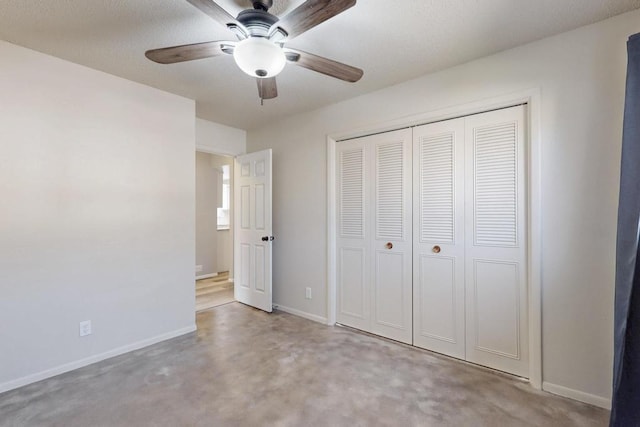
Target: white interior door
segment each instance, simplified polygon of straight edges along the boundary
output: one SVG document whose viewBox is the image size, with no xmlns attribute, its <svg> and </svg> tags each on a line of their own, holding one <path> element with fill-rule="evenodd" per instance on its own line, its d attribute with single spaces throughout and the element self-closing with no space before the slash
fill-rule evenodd
<svg viewBox="0 0 640 427">
<path fill-rule="evenodd" d="M 464 230 L 465 131 L 464 118 L 415 127 L 413 135 L 414 194 L 413 217 L 414 224 L 413 249 L 413 287 L 414 345 L 461 359 L 465 359 L 465 274 L 464 251 L 465 247 Z"/>
<path fill-rule="evenodd" d="M 466 180 L 466 324 L 467 360 L 486 366 L 525 377 L 529 376 L 527 280 L 526 190 L 525 135 L 525 106 L 520 106 L 471 116 L 465 119 L 468 176 Z"/>
<path fill-rule="evenodd" d="M 234 290 L 235 299 L 240 302 L 268 312 L 272 312 L 272 154 L 273 150 L 269 149 L 236 157 L 234 171 L 234 273 L 235 277 Z"/>
</svg>

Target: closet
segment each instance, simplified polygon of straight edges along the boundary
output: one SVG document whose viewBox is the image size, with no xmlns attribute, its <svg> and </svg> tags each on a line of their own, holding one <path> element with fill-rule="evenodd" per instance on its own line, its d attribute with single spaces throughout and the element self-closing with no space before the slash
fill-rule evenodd
<svg viewBox="0 0 640 427">
<path fill-rule="evenodd" d="M 336 147 L 337 267 L 337 322 L 351 327 L 528 378 L 528 341 L 527 266 L 525 105 L 455 119 L 338 142 Z"/>
</svg>

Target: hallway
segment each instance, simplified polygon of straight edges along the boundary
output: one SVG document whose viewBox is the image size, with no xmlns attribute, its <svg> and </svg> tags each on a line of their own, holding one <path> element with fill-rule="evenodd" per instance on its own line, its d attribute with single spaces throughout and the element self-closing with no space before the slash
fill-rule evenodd
<svg viewBox="0 0 640 427">
<path fill-rule="evenodd" d="M 198 280 L 196 282 L 196 311 L 200 311 L 235 301 L 234 296 L 234 283 L 229 281 L 229 272 L 221 272 L 216 277 Z"/>
</svg>

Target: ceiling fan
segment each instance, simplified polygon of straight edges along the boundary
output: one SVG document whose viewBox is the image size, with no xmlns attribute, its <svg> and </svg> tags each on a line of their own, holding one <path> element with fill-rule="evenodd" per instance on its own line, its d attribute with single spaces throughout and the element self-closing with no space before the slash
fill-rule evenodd
<svg viewBox="0 0 640 427">
<path fill-rule="evenodd" d="M 234 33 L 239 41 L 214 41 L 149 50 L 145 54 L 148 59 L 161 64 L 170 64 L 224 55 L 232 55 L 240 69 L 249 75 L 257 78 L 258 93 L 261 100 L 277 98 L 276 77 L 283 69 L 287 62 L 336 78 L 349 82 L 357 82 L 363 75 L 363 70 L 342 63 L 285 46 L 286 42 L 350 8 L 356 4 L 356 0 L 308 0 L 280 19 L 267 11 L 273 6 L 273 0 L 252 0 L 253 9 L 244 10 L 235 18 L 212 0 L 186 0 L 191 4 L 216 21 L 226 26 Z"/>
</svg>

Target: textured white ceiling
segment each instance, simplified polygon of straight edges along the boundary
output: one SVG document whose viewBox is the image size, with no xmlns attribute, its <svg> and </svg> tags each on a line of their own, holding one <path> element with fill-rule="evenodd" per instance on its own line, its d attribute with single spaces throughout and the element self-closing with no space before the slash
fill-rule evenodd
<svg viewBox="0 0 640 427">
<path fill-rule="evenodd" d="M 363 79 L 356 84 L 346 83 L 289 64 L 278 78 L 279 97 L 260 106 L 255 81 L 241 72 L 229 56 L 171 65 L 160 65 L 145 59 L 144 52 L 149 49 L 205 41 L 234 39 L 229 31 L 183 0 L 0 0 L 0 38 L 4 40 L 196 100 L 198 117 L 245 129 L 260 127 L 269 121 L 298 112 L 310 110 L 516 46 L 604 19 L 640 7 L 640 0 L 359 0 L 356 6 L 289 42 L 289 46 L 321 55 L 362 68 L 365 72 Z M 281 16 L 301 4 L 304 0 L 274 0 L 276 6 L 270 11 Z M 219 0 L 218 3 L 234 15 L 251 5 L 249 0 Z"/>
</svg>

